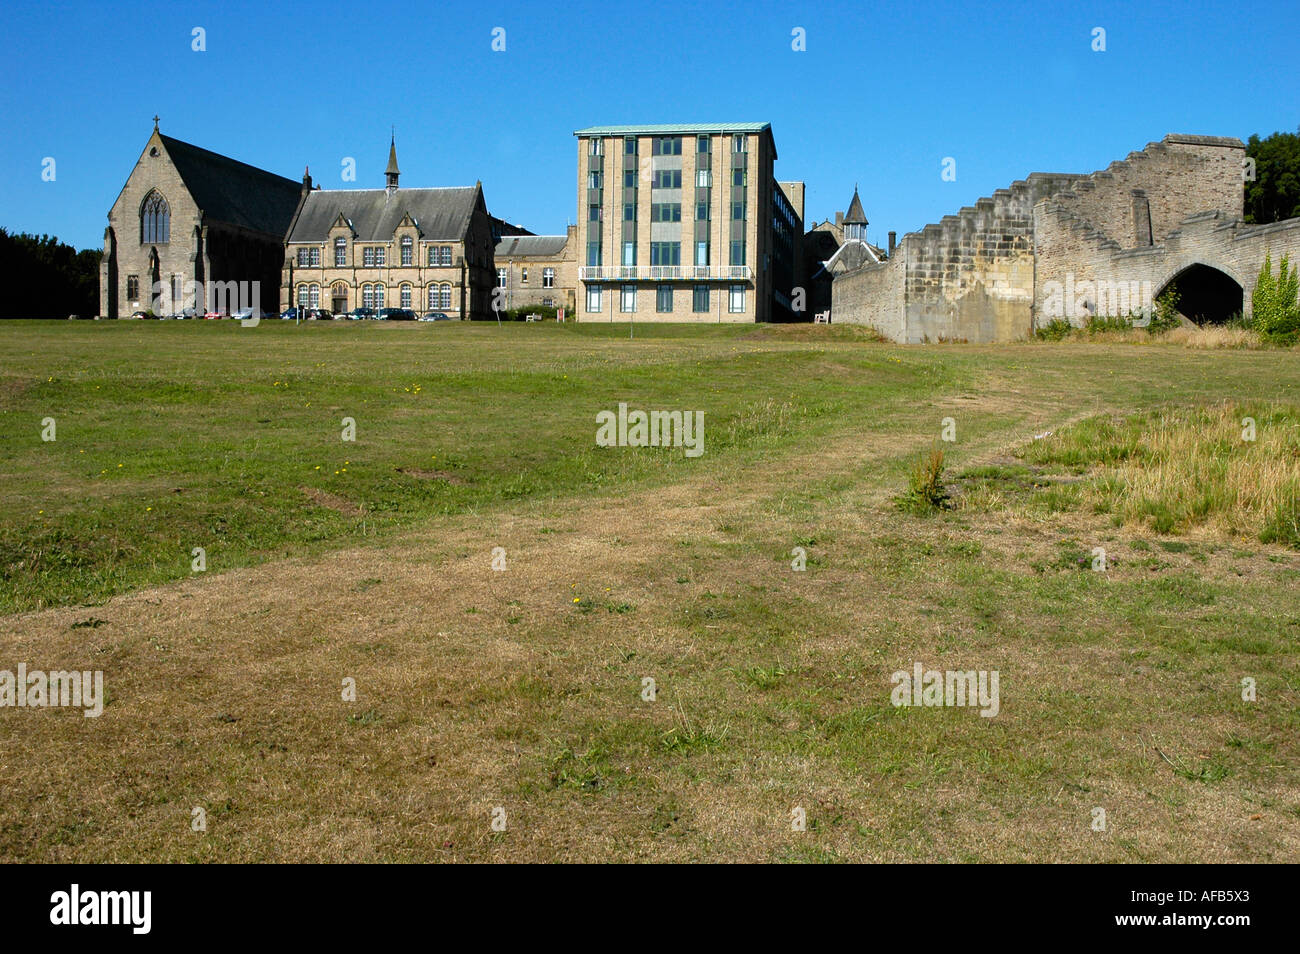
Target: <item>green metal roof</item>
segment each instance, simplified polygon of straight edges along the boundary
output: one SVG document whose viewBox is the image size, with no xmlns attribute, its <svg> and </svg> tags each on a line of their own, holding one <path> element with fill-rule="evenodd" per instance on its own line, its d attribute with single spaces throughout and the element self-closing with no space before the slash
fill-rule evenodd
<svg viewBox="0 0 1300 954">
<path fill-rule="evenodd" d="M 698 124 L 660 124 L 595 126 L 574 131 L 575 136 L 666 135 L 716 133 L 759 133 L 770 130 L 770 123 L 702 123 Z"/>
</svg>

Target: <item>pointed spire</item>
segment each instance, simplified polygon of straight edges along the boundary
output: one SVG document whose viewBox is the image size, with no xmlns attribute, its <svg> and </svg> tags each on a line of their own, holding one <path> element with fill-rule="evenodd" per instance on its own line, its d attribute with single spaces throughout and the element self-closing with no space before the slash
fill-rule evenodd
<svg viewBox="0 0 1300 954">
<path fill-rule="evenodd" d="M 843 225 L 865 225 L 869 224 L 864 211 L 859 195 L 857 185 L 855 184 L 854 194 L 843 221 Z"/>
<path fill-rule="evenodd" d="M 397 190 L 400 172 L 398 166 L 395 148 L 395 132 L 390 142 L 390 152 L 387 167 L 385 171 L 386 179 L 386 188 L 390 195 Z"/>
<path fill-rule="evenodd" d="M 386 170 L 386 174 L 394 175 L 398 175 L 399 171 L 395 148 L 395 135 L 390 142 L 390 153 Z"/>
</svg>

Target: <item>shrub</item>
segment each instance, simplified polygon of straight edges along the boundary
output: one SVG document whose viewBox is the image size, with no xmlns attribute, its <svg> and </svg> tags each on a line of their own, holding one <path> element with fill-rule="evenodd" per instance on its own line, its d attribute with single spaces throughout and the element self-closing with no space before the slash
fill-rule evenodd
<svg viewBox="0 0 1300 954">
<path fill-rule="evenodd" d="M 1090 336 L 1110 332 L 1121 332 L 1129 330 L 1132 326 L 1129 318 L 1118 316 L 1089 316 L 1084 325 L 1084 329 Z"/>
<path fill-rule="evenodd" d="M 1034 335 L 1036 339 L 1044 341 L 1061 341 L 1070 335 L 1073 329 L 1072 324 L 1065 318 L 1054 318 L 1045 324 L 1035 329 Z"/>
<path fill-rule="evenodd" d="M 557 317 L 557 306 L 526 305 L 500 311 L 500 321 L 524 322 L 528 316 L 535 315 L 546 321 L 555 321 Z M 496 320 L 496 313 L 490 313 L 485 320 Z"/>
<path fill-rule="evenodd" d="M 1147 327 L 1148 333 L 1152 335 L 1162 334 L 1180 326 L 1182 322 L 1178 309 L 1180 296 L 1176 286 L 1170 286 L 1164 293 L 1156 298 L 1154 311 Z"/>
<path fill-rule="evenodd" d="M 1283 256 L 1277 278 L 1272 275 L 1271 255 L 1266 255 L 1252 297 L 1252 325 L 1266 342 L 1290 346 L 1300 339 L 1300 305 L 1297 301 L 1297 295 L 1300 288 L 1300 269 L 1291 272 L 1288 256 Z"/>
</svg>

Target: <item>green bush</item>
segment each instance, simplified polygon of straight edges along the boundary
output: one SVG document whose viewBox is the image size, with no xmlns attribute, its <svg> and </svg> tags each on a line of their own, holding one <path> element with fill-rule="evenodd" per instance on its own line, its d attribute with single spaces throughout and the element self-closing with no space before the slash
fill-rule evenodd
<svg viewBox="0 0 1300 954">
<path fill-rule="evenodd" d="M 1119 316 L 1089 316 L 1084 325 L 1084 329 L 1090 336 L 1106 332 L 1120 332 L 1129 330 L 1131 326 L 1130 318 Z"/>
<path fill-rule="evenodd" d="M 1159 335 L 1179 326 L 1182 322 L 1178 309 L 1180 297 L 1177 287 L 1171 285 L 1164 293 L 1156 298 L 1154 311 L 1146 330 L 1152 335 Z"/>
<path fill-rule="evenodd" d="M 1045 324 L 1035 329 L 1034 335 L 1036 339 L 1046 341 L 1061 341 L 1070 335 L 1073 329 L 1072 324 L 1065 318 L 1054 318 Z"/>
<path fill-rule="evenodd" d="M 529 315 L 535 315 L 546 321 L 555 321 L 557 317 L 557 306 L 526 305 L 500 311 L 500 321 L 523 322 Z M 496 313 L 489 313 L 488 317 L 482 320 L 496 320 Z"/>
<path fill-rule="evenodd" d="M 1288 256 L 1283 256 L 1277 278 L 1272 275 L 1271 255 L 1266 255 L 1252 297 L 1252 311 L 1251 324 L 1264 340 L 1276 344 L 1291 345 L 1300 339 L 1300 305 L 1297 301 L 1297 295 L 1300 288 L 1300 269 L 1291 272 Z"/>
</svg>

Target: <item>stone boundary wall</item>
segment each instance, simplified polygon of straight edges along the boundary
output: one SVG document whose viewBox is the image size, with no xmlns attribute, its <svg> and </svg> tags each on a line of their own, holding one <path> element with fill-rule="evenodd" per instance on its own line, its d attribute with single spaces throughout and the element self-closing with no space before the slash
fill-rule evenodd
<svg viewBox="0 0 1300 954">
<path fill-rule="evenodd" d="M 919 231 L 904 236 L 890 261 L 837 276 L 832 289 L 832 321 L 870 324 L 895 341 L 910 343 L 944 340 L 990 342 L 1024 339 L 1052 316 L 1044 316 L 1045 293 L 1070 283 L 1086 314 L 1125 314 L 1138 311 L 1188 265 L 1199 262 L 1222 270 L 1242 285 L 1247 303 L 1266 247 L 1298 257 L 1297 225 L 1247 227 L 1241 224 L 1243 144 L 1238 139 L 1172 134 L 1090 175 L 1035 173 Z M 1144 283 L 1135 298 L 1118 295 L 1134 282 Z M 1124 284 L 1098 292 L 1096 281 Z"/>
<path fill-rule="evenodd" d="M 1252 227 L 1221 212 L 1206 212 L 1187 217 L 1163 244 L 1134 249 L 1120 249 L 1058 206 L 1046 204 L 1035 209 L 1039 249 L 1035 309 L 1038 326 L 1058 316 L 1051 298 L 1060 291 L 1076 305 L 1066 317 L 1079 326 L 1089 315 L 1126 316 L 1139 310 L 1134 292 L 1154 300 L 1176 276 L 1194 264 L 1204 264 L 1224 272 L 1242 287 L 1244 314 L 1250 315 L 1252 295 L 1263 259 L 1270 254 L 1275 271 L 1283 255 L 1300 262 L 1300 219 Z"/>
<path fill-rule="evenodd" d="M 904 250 L 898 247 L 893 258 L 881 263 L 868 265 L 838 278 L 832 284 L 832 321 L 840 320 L 836 314 L 848 314 L 853 316 L 850 323 L 863 324 L 874 328 L 890 340 L 907 341 L 905 324 L 903 286 L 906 263 Z"/>
</svg>

